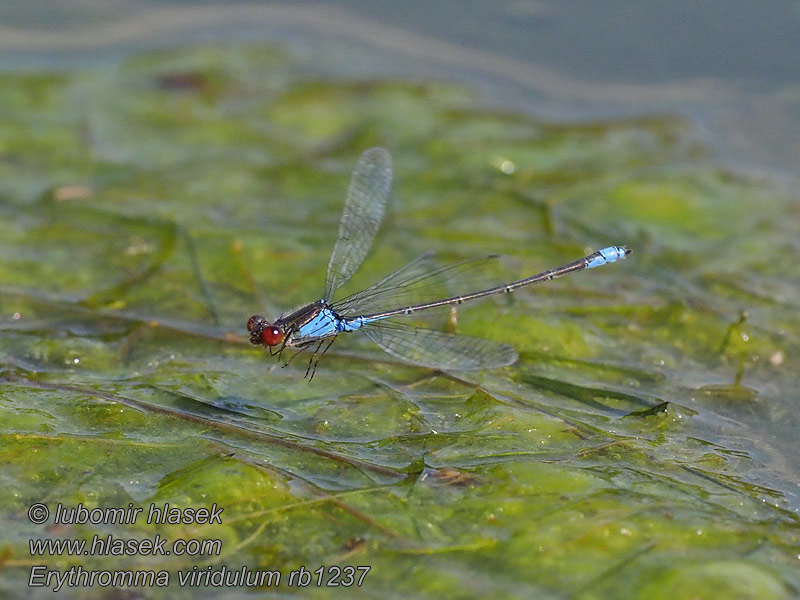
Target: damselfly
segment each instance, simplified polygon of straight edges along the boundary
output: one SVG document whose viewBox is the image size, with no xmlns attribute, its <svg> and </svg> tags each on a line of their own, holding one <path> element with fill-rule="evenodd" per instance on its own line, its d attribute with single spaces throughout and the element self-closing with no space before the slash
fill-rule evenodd
<svg viewBox="0 0 800 600">
<path fill-rule="evenodd" d="M 329 261 L 323 298 L 269 323 L 262 315 L 253 315 L 247 323 L 251 344 L 269 346 L 271 354 L 280 356 L 288 347 L 297 350 L 283 366 L 303 350 L 312 351 L 305 377 L 313 378 L 319 358 L 329 349 L 339 334 L 362 330 L 369 339 L 390 355 L 415 365 L 446 370 L 484 369 L 510 365 L 518 359 L 517 351 L 510 345 L 410 326 L 393 319 L 433 308 L 451 306 L 491 295 L 511 292 L 521 287 L 549 280 L 574 272 L 614 262 L 631 252 L 626 246 L 611 246 L 569 263 L 517 281 L 466 294 L 413 303 L 405 292 L 423 287 L 425 282 L 459 268 L 470 268 L 470 261 L 437 268 L 430 264 L 430 254 L 425 254 L 369 287 L 348 297 L 334 301 L 334 294 L 353 274 L 366 256 L 380 225 L 389 195 L 392 175 L 391 156 L 383 148 L 372 148 L 363 153 L 353 173 L 340 222 L 338 237 Z"/>
</svg>

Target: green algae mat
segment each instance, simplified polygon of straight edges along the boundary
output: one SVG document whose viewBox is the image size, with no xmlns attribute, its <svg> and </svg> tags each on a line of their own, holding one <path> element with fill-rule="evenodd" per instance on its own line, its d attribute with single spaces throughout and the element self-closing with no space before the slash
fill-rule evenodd
<svg viewBox="0 0 800 600">
<path fill-rule="evenodd" d="M 463 598 L 792 598 L 800 592 L 800 545 L 797 436 L 800 380 L 800 197 L 786 185 L 716 167 L 689 123 L 669 117 L 566 125 L 487 109 L 470 89 L 434 81 L 328 80 L 316 76 L 292 57 L 270 48 L 243 46 L 177 50 L 90 69 L 0 72 L 0 566 L 0 592 L 7 598 L 239 598 L 266 597 Z M 363 149 L 378 145 L 392 151 L 395 176 L 389 208 L 374 248 L 344 293 L 365 287 L 429 249 L 444 263 L 499 252 L 502 264 L 491 284 L 523 277 L 622 242 L 634 250 L 627 260 L 428 319 L 426 326 L 513 345 L 521 356 L 514 366 L 480 372 L 441 372 L 400 364 L 355 334 L 333 345 L 308 383 L 302 358 L 285 367 L 248 341 L 245 322 L 254 312 L 273 317 L 319 298 L 351 171 Z"/>
</svg>

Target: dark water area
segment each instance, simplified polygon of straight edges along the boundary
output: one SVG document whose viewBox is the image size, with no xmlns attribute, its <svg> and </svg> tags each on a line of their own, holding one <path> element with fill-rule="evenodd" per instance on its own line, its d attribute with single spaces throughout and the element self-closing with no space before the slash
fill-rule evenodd
<svg viewBox="0 0 800 600">
<path fill-rule="evenodd" d="M 339 2 L 301 1 L 282 5 L 245 2 L 103 2 L 59 4 L 13 1 L 0 5 L 0 60 L 5 64 L 89 64 L 121 58 L 143 49 L 209 41 L 282 41 L 308 54 L 308 68 L 332 75 L 442 77 L 480 85 L 491 103 L 560 119 L 612 118 L 634 114 L 673 113 L 689 116 L 719 161 L 793 177 L 800 158 L 800 9 L 791 1 L 709 3 L 689 0 L 640 3 L 631 0 L 562 2 L 520 0 L 497 5 L 474 0 L 463 1 L 405 2 L 343 0 Z"/>
</svg>

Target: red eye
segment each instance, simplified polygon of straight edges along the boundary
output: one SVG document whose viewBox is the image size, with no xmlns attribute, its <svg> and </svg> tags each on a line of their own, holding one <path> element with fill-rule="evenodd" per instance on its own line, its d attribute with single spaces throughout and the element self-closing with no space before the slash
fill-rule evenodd
<svg viewBox="0 0 800 600">
<path fill-rule="evenodd" d="M 273 326 L 269 326 L 264 329 L 262 333 L 262 341 L 265 345 L 270 346 L 274 346 L 280 344 L 285 339 L 285 334 L 282 330 L 277 327 Z"/>
</svg>

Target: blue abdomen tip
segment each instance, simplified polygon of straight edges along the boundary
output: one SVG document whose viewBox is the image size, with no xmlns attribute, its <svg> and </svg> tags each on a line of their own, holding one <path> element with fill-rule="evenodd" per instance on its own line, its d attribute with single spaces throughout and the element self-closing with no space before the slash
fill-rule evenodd
<svg viewBox="0 0 800 600">
<path fill-rule="evenodd" d="M 586 268 L 592 268 L 604 265 L 605 264 L 614 262 L 625 257 L 631 251 L 625 246 L 609 246 L 598 251 L 596 256 L 589 261 Z"/>
</svg>

